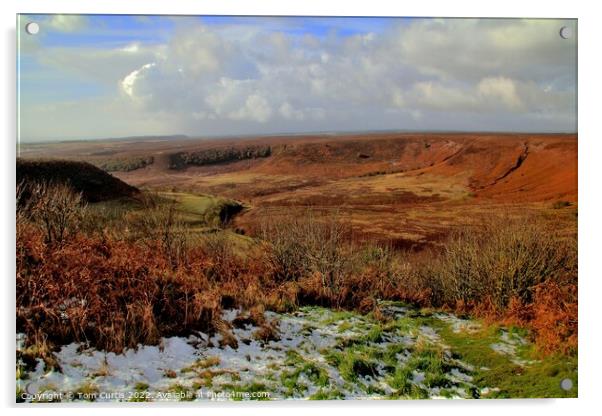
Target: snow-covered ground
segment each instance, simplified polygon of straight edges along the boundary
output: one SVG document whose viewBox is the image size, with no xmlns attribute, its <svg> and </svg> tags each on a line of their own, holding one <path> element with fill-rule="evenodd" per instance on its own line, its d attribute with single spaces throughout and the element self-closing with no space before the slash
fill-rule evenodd
<svg viewBox="0 0 602 416">
<path fill-rule="evenodd" d="M 220 347 L 221 336 L 198 333 L 187 338 L 177 337 L 164 338 L 159 346 L 140 346 L 120 354 L 95 350 L 80 344 L 64 345 L 56 355 L 60 370 L 47 369 L 40 359 L 36 368 L 17 380 L 18 390 L 25 401 L 59 401 L 82 400 L 110 401 L 216 400 L 337 398 L 372 399 L 392 397 L 457 398 L 472 397 L 476 388 L 472 382 L 472 365 L 455 359 L 434 328 L 423 324 L 414 325 L 404 306 L 386 303 L 380 308 L 392 319 L 387 326 L 367 316 L 315 307 L 309 307 L 290 314 L 265 313 L 265 318 L 278 329 L 277 339 L 266 342 L 256 339 L 257 326 L 249 325 L 231 329 L 239 347 Z M 472 331 L 479 328 L 478 323 L 439 313 L 432 316 L 452 326 L 454 331 Z M 502 354 L 514 355 L 517 346 L 522 340 L 504 332 L 499 342 L 490 347 Z M 231 323 L 241 311 L 229 310 L 223 313 L 224 320 Z M 17 336 L 17 350 L 23 347 L 23 337 Z M 496 386 L 490 386 L 476 391 L 485 394 Z"/>
</svg>

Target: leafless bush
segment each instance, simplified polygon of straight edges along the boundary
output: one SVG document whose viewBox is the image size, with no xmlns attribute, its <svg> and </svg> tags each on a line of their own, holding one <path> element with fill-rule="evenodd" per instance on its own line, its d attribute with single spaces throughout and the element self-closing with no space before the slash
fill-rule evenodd
<svg viewBox="0 0 602 416">
<path fill-rule="evenodd" d="M 199 242 L 200 247 L 203 253 L 210 263 L 206 271 L 207 277 L 212 281 L 226 281 L 236 274 L 237 267 L 242 261 L 235 253 L 232 244 L 232 242 L 226 234 L 222 232 L 215 232 L 203 235 Z"/>
<path fill-rule="evenodd" d="M 399 268 L 401 257 L 400 253 L 396 253 L 389 245 L 381 244 L 366 243 L 355 249 L 353 258 L 354 262 L 354 272 L 361 272 L 367 265 L 385 277 L 389 280 L 395 278 Z"/>
<path fill-rule="evenodd" d="M 176 201 L 171 201 L 160 203 L 153 199 L 148 199 L 144 209 L 130 214 L 127 219 L 129 227 L 134 235 L 134 238 L 152 245 L 158 241 L 162 250 L 166 255 L 174 268 L 178 265 L 187 261 L 186 254 L 190 244 L 190 232 L 186 229 L 185 224 L 176 208 Z"/>
<path fill-rule="evenodd" d="M 47 244 L 62 243 L 69 232 L 74 232 L 80 225 L 86 209 L 86 205 L 83 201 L 81 193 L 77 193 L 68 185 L 64 183 L 38 182 L 25 187 L 21 184 L 17 190 L 17 199 L 21 206 L 17 208 L 17 221 L 22 221 L 27 217 L 43 228 Z"/>
<path fill-rule="evenodd" d="M 488 299 L 500 310 L 504 309 L 513 298 L 525 304 L 531 303 L 537 286 L 546 281 L 560 278 L 568 274 L 576 274 L 576 240 L 559 237 L 540 220 L 534 217 L 514 219 L 504 217 L 487 221 L 480 230 L 470 229 L 460 230 L 446 243 L 443 254 L 430 268 L 429 273 L 435 302 L 452 304 L 459 301 L 469 305 Z"/>
<path fill-rule="evenodd" d="M 263 240 L 268 241 L 270 245 L 268 250 L 269 254 L 268 258 L 274 271 L 274 275 L 278 281 L 291 280 L 297 280 L 309 271 L 309 267 L 302 242 L 304 236 L 300 235 L 301 227 L 299 217 L 286 217 L 275 221 L 266 219 L 262 221 L 260 234 Z"/>
<path fill-rule="evenodd" d="M 311 210 L 298 215 L 293 215 L 273 220 L 265 220 L 261 226 L 261 236 L 271 244 L 270 259 L 277 276 L 283 280 L 296 280 L 304 275 L 318 273 L 321 277 L 323 286 L 331 290 L 335 290 L 338 282 L 349 265 L 349 257 L 345 255 L 344 238 L 348 229 L 336 214 L 320 216 Z"/>
</svg>

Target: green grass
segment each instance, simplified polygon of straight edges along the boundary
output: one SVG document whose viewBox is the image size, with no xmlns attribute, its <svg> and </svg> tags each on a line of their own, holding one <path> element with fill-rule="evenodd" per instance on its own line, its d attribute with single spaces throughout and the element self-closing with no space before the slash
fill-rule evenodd
<svg viewBox="0 0 602 416">
<path fill-rule="evenodd" d="M 226 213 L 242 208 L 241 204 L 230 199 L 209 195 L 180 192 L 161 192 L 153 197 L 154 201 L 159 204 L 164 204 L 175 201 L 182 220 L 186 223 L 189 229 L 204 231 L 221 228 L 223 224 L 223 219 L 227 217 Z M 143 212 L 145 208 L 141 201 L 131 198 L 122 198 L 114 200 L 88 204 L 88 212 L 95 220 L 108 224 L 120 222 L 128 212 Z"/>
<path fill-rule="evenodd" d="M 22 384 L 24 383 L 17 382 L 16 389 L 16 403 L 21 403 L 25 401 L 22 395 L 27 392 Z"/>
<path fill-rule="evenodd" d="M 149 387 L 150 386 L 146 383 L 142 382 L 137 382 L 134 387 L 134 390 L 137 391 L 147 391 Z"/>
<path fill-rule="evenodd" d="M 346 331 L 351 329 L 354 327 L 348 322 L 342 322 L 338 327 L 337 331 L 340 333 L 346 332 Z"/>
<path fill-rule="evenodd" d="M 489 346 L 500 341 L 500 329 L 495 326 L 484 327 L 481 331 L 472 334 L 460 333 L 454 333 L 447 325 L 439 323 L 439 332 L 445 343 L 449 345 L 461 360 L 474 366 L 475 370 L 472 375 L 476 385 L 482 388 L 487 387 L 496 387 L 500 389 L 487 395 L 488 398 L 544 398 L 577 397 L 577 355 L 562 356 L 564 355 L 539 356 L 532 345 L 517 347 L 517 356 L 522 359 L 539 361 L 523 366 L 513 363 L 510 357 L 496 352 Z M 573 380 L 573 389 L 569 391 L 563 390 L 560 386 L 561 381 L 566 378 Z M 524 335 L 524 330 L 518 330 L 520 335 Z"/>
<path fill-rule="evenodd" d="M 413 370 L 408 367 L 400 367 L 388 381 L 391 386 L 398 391 L 392 396 L 395 398 L 424 399 L 429 397 L 428 391 L 424 389 L 412 382 L 414 377 Z"/>
<path fill-rule="evenodd" d="M 208 195 L 179 192 L 161 192 L 157 194 L 147 194 L 157 205 L 166 205 L 175 201 L 175 206 L 182 229 L 195 244 L 200 244 L 200 239 L 216 237 L 222 239 L 233 248 L 234 253 L 245 258 L 256 243 L 254 239 L 227 228 L 223 219 L 244 207 L 237 202 L 229 199 Z M 126 235 L 135 236 L 136 227 L 130 227 L 126 230 L 122 225 L 133 218 L 144 217 L 147 209 L 141 201 L 130 198 L 121 199 L 89 204 L 87 208 L 87 220 L 83 227 L 87 230 L 99 232 L 106 229 L 120 230 Z M 146 233 L 141 237 L 147 237 Z"/>
<path fill-rule="evenodd" d="M 327 325 L 333 324 L 334 323 L 338 323 L 352 318 L 356 316 L 357 315 L 352 312 L 348 311 L 333 311 L 327 318 L 320 320 L 320 324 Z"/>
<path fill-rule="evenodd" d="M 178 204 L 178 210 L 183 214 L 185 219 L 193 225 L 208 227 L 220 227 L 226 215 L 224 213 L 230 211 L 243 208 L 238 202 L 228 199 L 220 197 L 202 194 L 197 194 L 177 192 L 164 192 L 159 195 L 168 199 L 176 200 Z"/>
<path fill-rule="evenodd" d="M 330 380 L 326 370 L 315 363 L 304 358 L 298 353 L 292 350 L 287 352 L 287 357 L 284 364 L 289 367 L 294 367 L 291 369 L 285 370 L 281 373 L 280 380 L 282 384 L 286 389 L 286 395 L 290 396 L 302 394 L 307 390 L 307 386 L 299 383 L 298 379 L 302 374 L 306 377 L 313 383 L 322 388 L 330 386 Z"/>
<path fill-rule="evenodd" d="M 447 375 L 454 367 L 450 362 L 450 357 L 442 347 L 438 345 L 425 344 L 417 346 L 408 360 L 397 367 L 392 375 L 387 378 L 390 386 L 397 390 L 395 396 L 398 397 L 419 399 L 428 398 L 429 394 L 428 390 L 422 387 L 446 389 L 450 388 L 454 385 Z M 419 374 L 423 376 L 423 380 L 419 383 L 414 382 L 415 377 Z M 439 394 L 445 396 L 445 390 Z"/>
<path fill-rule="evenodd" d="M 357 382 L 361 376 L 375 376 L 377 373 L 377 363 L 368 351 L 359 348 L 349 348 L 342 351 L 333 351 L 326 356 L 329 363 L 338 369 L 343 379 L 352 383 Z"/>
</svg>

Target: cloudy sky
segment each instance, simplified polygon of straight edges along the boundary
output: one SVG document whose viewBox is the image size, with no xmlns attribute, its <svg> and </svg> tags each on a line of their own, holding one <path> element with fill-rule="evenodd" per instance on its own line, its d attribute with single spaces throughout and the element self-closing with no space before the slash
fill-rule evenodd
<svg viewBox="0 0 602 416">
<path fill-rule="evenodd" d="M 29 141 L 172 134 L 203 136 L 296 132 L 382 130 L 576 131 L 576 21 L 540 20 L 373 18 L 98 16 L 30 15 L 19 18 L 20 140 Z M 23 27 L 32 20 L 40 24 L 40 32 L 34 36 L 26 34 Z M 561 26 L 573 27 L 573 37 L 567 40 L 558 36 Z"/>
</svg>

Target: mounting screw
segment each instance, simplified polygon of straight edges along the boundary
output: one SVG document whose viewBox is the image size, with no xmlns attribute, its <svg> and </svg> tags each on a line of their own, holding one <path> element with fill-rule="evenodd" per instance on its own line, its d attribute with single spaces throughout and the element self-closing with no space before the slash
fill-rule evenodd
<svg viewBox="0 0 602 416">
<path fill-rule="evenodd" d="M 25 27 L 26 32 L 31 35 L 35 35 L 38 33 L 39 33 L 40 28 L 38 24 L 34 22 L 29 22 L 31 23 L 27 23 Z"/>
<path fill-rule="evenodd" d="M 564 39 L 568 39 L 572 37 L 572 30 L 570 27 L 564 26 L 560 29 L 559 33 L 560 37 Z"/>
<path fill-rule="evenodd" d="M 561 381 L 560 386 L 563 390 L 568 391 L 572 389 L 573 387 L 573 383 L 571 379 L 567 378 L 566 378 Z"/>
</svg>

